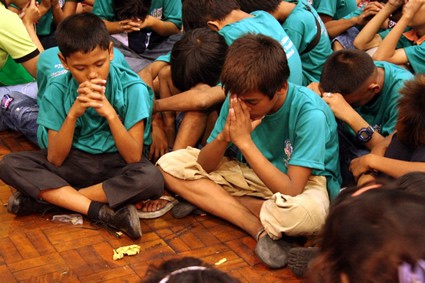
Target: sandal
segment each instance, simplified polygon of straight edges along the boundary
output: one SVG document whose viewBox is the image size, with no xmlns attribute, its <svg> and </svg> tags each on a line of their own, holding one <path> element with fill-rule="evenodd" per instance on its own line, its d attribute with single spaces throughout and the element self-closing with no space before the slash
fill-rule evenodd
<svg viewBox="0 0 425 283">
<path fill-rule="evenodd" d="M 145 211 L 138 210 L 138 214 L 139 218 L 144 219 L 151 219 L 158 218 L 164 215 L 174 207 L 178 202 L 178 200 L 177 200 L 171 196 L 166 195 L 162 195 L 159 199 L 166 200 L 167 204 L 162 208 L 158 210 L 149 212 L 143 212 Z M 150 201 L 149 199 L 145 202 Z"/>
</svg>

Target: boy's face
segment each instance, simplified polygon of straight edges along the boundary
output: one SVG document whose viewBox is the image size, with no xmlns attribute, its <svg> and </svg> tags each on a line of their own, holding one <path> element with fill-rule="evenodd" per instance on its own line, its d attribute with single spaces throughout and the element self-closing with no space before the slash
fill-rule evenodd
<svg viewBox="0 0 425 283">
<path fill-rule="evenodd" d="M 353 92 L 349 94 L 344 95 L 344 98 L 353 108 L 363 106 L 369 103 L 375 96 L 377 94 L 381 91 L 381 88 L 377 82 L 377 71 L 375 71 L 373 75 L 361 85 L 358 89 Z"/>
<path fill-rule="evenodd" d="M 286 89 L 283 89 L 283 92 L 280 91 L 275 94 L 273 98 L 270 99 L 267 95 L 264 94 L 259 91 L 252 91 L 238 96 L 238 98 L 244 102 L 248 106 L 251 120 L 257 120 L 262 118 L 263 116 L 274 113 L 282 106 L 284 99 L 285 95 L 284 94 Z"/>
<path fill-rule="evenodd" d="M 59 56 L 65 69 L 69 70 L 76 81 L 80 84 L 85 81 L 88 81 L 94 79 L 100 79 L 107 80 L 109 73 L 110 66 L 110 62 L 113 58 L 113 48 L 111 42 L 109 49 L 105 50 L 102 49 L 98 46 L 94 49 L 88 53 L 76 52 L 65 58 L 59 52 Z"/>
</svg>

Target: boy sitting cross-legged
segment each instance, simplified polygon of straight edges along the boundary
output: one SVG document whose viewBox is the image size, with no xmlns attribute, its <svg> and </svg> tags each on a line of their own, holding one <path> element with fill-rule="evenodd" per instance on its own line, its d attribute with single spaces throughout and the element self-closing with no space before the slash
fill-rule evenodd
<svg viewBox="0 0 425 283">
<path fill-rule="evenodd" d="M 124 66 L 111 63 L 113 56 L 113 47 L 104 23 L 99 17 L 89 13 L 83 13 L 70 16 L 59 25 L 56 36 L 60 52 L 59 56 L 63 65 L 69 72 L 51 80 L 39 102 L 38 131 L 39 144 L 42 149 L 38 151 L 14 153 L 6 156 L 0 162 L 0 178 L 19 192 L 9 198 L 8 211 L 14 214 L 19 215 L 41 212 L 53 205 L 74 211 L 126 233 L 129 237 L 136 239 L 141 237 L 141 230 L 136 208 L 132 204 L 148 198 L 157 198 L 163 193 L 163 179 L 157 168 L 147 160 L 143 154 L 150 142 L 150 129 L 153 98 L 152 90 L 144 84 L 136 74 Z"/>
<path fill-rule="evenodd" d="M 201 150 L 190 148 L 175 151 L 164 155 L 157 162 L 164 176 L 167 188 L 181 196 L 203 210 L 222 218 L 240 227 L 257 240 L 256 253 L 269 267 L 280 268 L 286 266 L 286 254 L 291 245 L 280 238 L 285 234 L 289 236 L 309 235 L 318 232 L 324 222 L 329 204 L 329 198 L 334 198 L 339 191 L 338 145 L 335 119 L 329 107 L 314 93 L 307 88 L 288 83 L 289 69 L 285 53 L 280 43 L 267 36 L 250 34 L 237 39 L 229 48 L 222 71 L 221 80 L 228 95 L 206 146 Z M 237 146 L 241 153 L 238 160 L 232 160 L 224 156 L 225 149 L 232 143 Z"/>
</svg>

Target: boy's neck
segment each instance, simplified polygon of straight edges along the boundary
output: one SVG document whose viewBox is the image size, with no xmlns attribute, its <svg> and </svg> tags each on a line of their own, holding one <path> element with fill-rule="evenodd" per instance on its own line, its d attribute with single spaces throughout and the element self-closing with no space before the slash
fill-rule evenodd
<svg viewBox="0 0 425 283">
<path fill-rule="evenodd" d="M 224 19 L 218 22 L 219 26 L 219 29 L 221 29 L 225 26 L 242 20 L 244 19 L 253 17 L 253 15 L 247 13 L 241 10 L 232 10 Z"/>
<path fill-rule="evenodd" d="M 287 3 L 289 2 L 282 1 L 276 9 L 270 13 L 273 17 L 280 21 L 284 21 L 288 18 L 290 14 L 296 6 L 296 4 L 292 3 Z"/>
</svg>

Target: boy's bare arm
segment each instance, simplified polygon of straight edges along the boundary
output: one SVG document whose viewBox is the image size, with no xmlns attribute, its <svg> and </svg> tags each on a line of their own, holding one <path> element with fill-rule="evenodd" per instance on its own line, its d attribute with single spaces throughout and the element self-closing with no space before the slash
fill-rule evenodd
<svg viewBox="0 0 425 283">
<path fill-rule="evenodd" d="M 77 91 L 79 95 L 70 109 L 59 131 L 49 130 L 48 135 L 48 139 L 47 160 L 56 166 L 62 165 L 72 147 L 72 143 L 77 119 L 84 114 L 87 109 L 91 107 L 95 108 L 99 107 L 100 103 L 103 99 L 105 81 L 100 79 L 96 79 L 90 82 L 88 81 L 81 83 Z"/>
<path fill-rule="evenodd" d="M 145 19 L 141 24 L 141 28 L 145 28 L 148 27 L 155 31 L 157 33 L 162 36 L 169 36 L 173 34 L 177 34 L 180 30 L 174 23 L 166 21 L 162 21 L 162 20 L 157 18 L 150 15 L 147 15 Z"/>
<path fill-rule="evenodd" d="M 346 101 L 342 95 L 338 93 L 333 93 L 329 96 L 325 95 L 324 94 L 323 99 L 329 106 L 333 112 L 336 118 L 348 124 L 356 134 L 360 129 L 370 126 Z M 371 149 L 385 138 L 378 132 L 376 130 L 369 141 L 365 143 L 365 146 Z"/>
<path fill-rule="evenodd" d="M 154 85 L 153 83 L 154 79 L 158 76 L 159 73 L 162 68 L 169 65 L 167 62 L 161 61 L 154 61 L 138 73 L 139 77 L 149 86 L 153 89 L 154 89 Z"/>
<path fill-rule="evenodd" d="M 378 13 L 367 23 L 356 37 L 353 43 L 356 48 L 363 50 L 367 50 L 378 46 L 381 44 L 382 40 L 381 36 L 377 34 L 382 25 L 398 7 L 400 7 L 404 0 L 393 0 L 395 1 L 390 1 L 386 3 Z"/>
<path fill-rule="evenodd" d="M 248 108 L 244 103 L 235 97 L 231 97 L 231 106 L 229 111 L 230 123 L 229 131 L 231 140 L 239 149 L 251 167 L 257 175 L 272 192 L 280 192 L 283 194 L 294 196 L 302 193 L 310 175 L 311 175 L 311 169 L 309 168 L 297 166 L 289 166 L 286 174 L 282 172 L 269 161 L 256 146 L 251 137 L 251 132 L 262 121 L 251 121 Z"/>
<path fill-rule="evenodd" d="M 390 62 L 395 64 L 402 65 L 408 63 L 408 59 L 404 49 L 397 49 L 397 44 L 405 30 L 409 26 L 410 22 L 424 4 L 424 1 L 418 0 L 412 0 L 407 2 L 403 8 L 403 13 L 400 19 L 390 32 L 384 39 L 379 46 L 373 57 L 374 60 L 381 60 Z"/>
<path fill-rule="evenodd" d="M 204 84 L 200 84 L 187 91 L 178 94 L 170 97 L 157 100 L 154 103 L 154 112 L 173 111 L 201 111 L 206 110 L 215 105 L 224 101 L 226 97 L 223 89 L 221 86 L 217 86 L 211 87 Z"/>
</svg>

